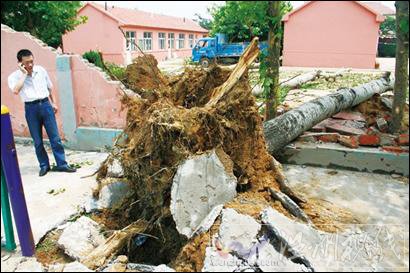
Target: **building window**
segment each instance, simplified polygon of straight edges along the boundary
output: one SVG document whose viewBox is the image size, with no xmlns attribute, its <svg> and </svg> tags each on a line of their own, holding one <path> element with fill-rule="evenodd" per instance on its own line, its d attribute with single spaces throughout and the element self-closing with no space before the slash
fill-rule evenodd
<svg viewBox="0 0 410 273">
<path fill-rule="evenodd" d="M 189 47 L 192 48 L 193 48 L 194 44 L 194 35 L 193 34 L 189 34 Z"/>
<path fill-rule="evenodd" d="M 165 49 L 165 33 L 158 33 L 159 45 L 159 49 Z"/>
<path fill-rule="evenodd" d="M 144 51 L 151 50 L 152 50 L 152 32 L 144 32 L 143 41 L 143 49 Z"/>
<path fill-rule="evenodd" d="M 175 47 L 175 38 L 174 33 L 168 33 L 168 48 L 174 49 Z"/>
<path fill-rule="evenodd" d="M 136 35 L 135 31 L 126 31 L 126 49 L 129 51 L 134 51 L 136 49 L 135 44 L 135 39 Z"/>
<path fill-rule="evenodd" d="M 179 34 L 178 44 L 178 48 L 180 49 L 185 48 L 185 34 Z"/>
</svg>

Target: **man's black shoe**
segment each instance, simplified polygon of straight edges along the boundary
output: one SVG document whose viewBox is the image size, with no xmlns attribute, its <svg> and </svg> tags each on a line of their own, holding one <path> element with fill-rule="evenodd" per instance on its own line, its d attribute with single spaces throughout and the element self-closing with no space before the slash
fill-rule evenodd
<svg viewBox="0 0 410 273">
<path fill-rule="evenodd" d="M 47 171 L 50 171 L 50 167 L 44 167 L 40 169 L 39 175 L 40 177 L 45 175 L 49 172 Z"/>
<path fill-rule="evenodd" d="M 58 166 L 53 168 L 53 171 L 60 172 L 67 172 L 71 173 L 76 172 L 76 169 L 71 167 L 67 165 L 63 166 Z"/>
</svg>

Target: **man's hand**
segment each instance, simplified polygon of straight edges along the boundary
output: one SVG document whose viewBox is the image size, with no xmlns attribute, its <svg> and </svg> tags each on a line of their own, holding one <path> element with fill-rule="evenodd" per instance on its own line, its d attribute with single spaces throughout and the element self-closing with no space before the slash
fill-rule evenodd
<svg viewBox="0 0 410 273">
<path fill-rule="evenodd" d="M 57 113 L 58 109 L 58 107 L 54 104 L 56 103 L 51 103 L 51 105 L 54 111 L 54 113 Z"/>
</svg>

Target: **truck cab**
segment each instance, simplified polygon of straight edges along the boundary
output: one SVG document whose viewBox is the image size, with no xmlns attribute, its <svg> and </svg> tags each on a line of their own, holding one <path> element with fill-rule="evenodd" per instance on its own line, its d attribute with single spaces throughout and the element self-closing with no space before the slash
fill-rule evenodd
<svg viewBox="0 0 410 273">
<path fill-rule="evenodd" d="M 199 62 L 202 66 L 206 67 L 209 66 L 211 60 L 216 57 L 217 50 L 216 45 L 217 42 L 215 38 L 200 38 L 192 50 L 192 61 L 195 62 Z"/>
</svg>

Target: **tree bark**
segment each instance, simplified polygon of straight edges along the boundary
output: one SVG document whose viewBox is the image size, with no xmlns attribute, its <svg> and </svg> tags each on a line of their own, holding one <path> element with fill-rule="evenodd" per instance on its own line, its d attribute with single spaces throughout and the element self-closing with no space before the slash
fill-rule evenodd
<svg viewBox="0 0 410 273">
<path fill-rule="evenodd" d="M 299 87 L 303 84 L 316 79 L 318 77 L 320 77 L 322 72 L 320 70 L 316 70 L 316 71 L 309 72 L 298 76 L 288 81 L 286 81 L 279 85 L 282 87 L 286 87 L 290 89 L 294 89 Z"/>
<path fill-rule="evenodd" d="M 268 6 L 269 29 L 268 38 L 268 42 L 267 71 L 267 77 L 272 79 L 273 83 L 270 85 L 270 89 L 266 99 L 265 116 L 266 121 L 271 119 L 276 116 L 276 110 L 278 105 L 278 101 L 280 89 L 279 82 L 280 51 L 281 43 L 281 13 L 280 9 L 281 1 L 269 1 Z"/>
<path fill-rule="evenodd" d="M 407 20 L 407 27 L 408 25 L 409 7 L 409 3 L 406 1 L 395 1 L 396 11 L 396 33 L 397 37 L 396 50 L 395 78 L 394 93 L 393 105 L 392 112 L 392 121 L 390 126 L 390 130 L 392 133 L 396 133 L 400 131 L 403 118 L 403 112 L 405 104 L 406 98 L 406 93 L 408 89 L 408 60 L 409 56 L 408 41 L 408 34 L 403 27 L 404 22 Z"/>
<path fill-rule="evenodd" d="M 286 145 L 296 138 L 301 134 L 323 120 L 330 117 L 344 109 L 352 107 L 362 102 L 367 100 L 377 93 L 379 94 L 393 89 L 394 80 L 390 80 L 388 72 L 384 77 L 359 86 L 351 89 L 347 88 L 338 90 L 336 93 L 321 97 L 306 103 L 274 119 L 264 123 L 264 132 L 269 152 L 273 153 L 277 152 Z"/>
<path fill-rule="evenodd" d="M 108 259 L 113 256 L 125 246 L 127 242 L 130 238 L 136 234 L 143 232 L 147 229 L 148 223 L 144 221 L 137 221 L 132 224 L 121 230 L 117 231 L 107 239 L 105 243 L 99 246 L 90 253 L 88 255 L 85 259 L 81 261 L 84 265 L 93 270 L 97 269 L 99 267 L 103 266 Z"/>
</svg>

